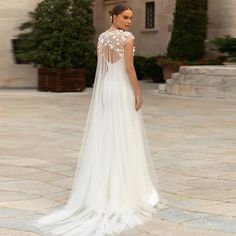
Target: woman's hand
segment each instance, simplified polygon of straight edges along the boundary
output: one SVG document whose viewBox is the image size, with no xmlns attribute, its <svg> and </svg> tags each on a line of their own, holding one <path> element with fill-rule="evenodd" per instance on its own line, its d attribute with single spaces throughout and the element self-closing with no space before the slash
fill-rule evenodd
<svg viewBox="0 0 236 236">
<path fill-rule="evenodd" d="M 137 112 L 141 107 L 143 103 L 141 93 L 139 93 L 135 95 L 135 108 Z"/>
</svg>

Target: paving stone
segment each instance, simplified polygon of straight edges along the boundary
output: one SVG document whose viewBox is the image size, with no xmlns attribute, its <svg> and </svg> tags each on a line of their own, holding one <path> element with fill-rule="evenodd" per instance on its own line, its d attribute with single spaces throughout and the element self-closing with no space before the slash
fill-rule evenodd
<svg viewBox="0 0 236 236">
<path fill-rule="evenodd" d="M 0 236 L 38 236 L 38 234 L 32 233 L 33 232 L 21 231 L 13 230 L 5 229 L 1 228 L 0 231 Z"/>
<path fill-rule="evenodd" d="M 28 211 L 28 210 L 17 209 L 13 208 L 1 207 L 0 210 L 0 217 L 1 219 L 6 218 L 10 218 L 19 217 L 35 214 L 35 212 L 31 210 Z"/>
<path fill-rule="evenodd" d="M 204 230 L 199 228 L 187 227 L 181 225 L 177 227 L 172 229 L 172 230 L 168 232 L 168 231 L 163 234 L 156 235 L 159 236 L 194 236 L 232 236 L 235 234 L 229 233 L 213 230 Z"/>
<path fill-rule="evenodd" d="M 6 191 L 0 190 L 0 202 L 9 201 L 20 200 L 22 200 L 25 199 L 23 200 L 38 198 L 38 195 L 31 194 L 17 191 Z"/>
<path fill-rule="evenodd" d="M 236 100 L 223 99 L 183 97 L 157 93 L 153 84 L 146 81 L 140 81 L 143 93 L 143 114 L 150 146 L 159 183 L 159 191 L 161 198 L 157 213 L 149 222 L 120 235 L 133 236 L 227 236 L 235 234 L 236 216 L 236 183 L 235 161 L 236 151 Z M 69 196 L 77 164 L 80 145 L 91 95 L 92 88 L 87 88 L 84 93 L 54 93 L 40 92 L 33 90 L 5 90 L 0 92 L 1 125 L 0 142 L 0 223 L 0 235 L 30 235 L 40 235 L 37 230 L 26 225 L 27 219 L 52 212 L 55 209 L 65 204 Z"/>
<path fill-rule="evenodd" d="M 184 210 L 172 207 L 163 210 L 159 213 L 159 217 L 166 220 L 178 223 L 180 223 L 194 219 L 201 217 L 207 216 L 207 214 L 195 213 L 191 214 L 187 213 L 189 212 Z"/>
<path fill-rule="evenodd" d="M 0 207 L 8 207 L 17 209 L 30 210 L 35 210 L 45 208 L 52 206 L 56 206 L 60 204 L 56 201 L 50 200 L 51 199 L 41 198 L 36 198 L 38 199 L 26 200 L 10 201 L 0 202 Z"/>
<path fill-rule="evenodd" d="M 209 217 L 202 219 L 197 219 L 186 222 L 185 223 L 186 225 L 194 227 L 204 228 L 206 229 L 219 231 L 232 233 L 236 234 L 236 225 L 233 221 L 232 219 L 228 218 L 213 216 L 209 216 Z"/>
</svg>

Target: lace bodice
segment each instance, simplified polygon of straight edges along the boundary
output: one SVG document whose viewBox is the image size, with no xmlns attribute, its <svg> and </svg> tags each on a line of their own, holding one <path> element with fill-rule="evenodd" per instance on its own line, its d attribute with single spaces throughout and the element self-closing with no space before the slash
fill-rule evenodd
<svg viewBox="0 0 236 236">
<path fill-rule="evenodd" d="M 135 38 L 131 32 L 126 31 L 119 29 L 118 30 L 108 31 L 108 30 L 104 32 L 99 35 L 97 49 L 98 49 L 98 53 L 104 56 L 109 62 L 113 63 L 117 61 L 124 56 L 124 46 L 126 42 L 130 40 Z M 135 52 L 135 47 L 133 47 L 133 55 Z"/>
</svg>

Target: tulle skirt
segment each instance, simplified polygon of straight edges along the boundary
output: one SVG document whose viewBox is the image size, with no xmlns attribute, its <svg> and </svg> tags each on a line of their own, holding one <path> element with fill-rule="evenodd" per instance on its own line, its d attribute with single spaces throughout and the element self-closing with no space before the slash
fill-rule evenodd
<svg viewBox="0 0 236 236">
<path fill-rule="evenodd" d="M 78 163 L 70 196 L 67 203 L 54 211 L 31 222 L 35 226 L 43 233 L 47 235 L 80 236 L 98 236 L 113 235 L 132 228 L 149 220 L 152 215 L 158 211 L 156 207 L 159 200 L 159 195 L 156 189 L 155 168 L 152 162 L 142 115 L 142 109 L 135 111 L 135 97 L 129 80 L 121 64 L 121 68 L 110 66 L 100 82 L 98 74 L 90 105 L 79 155 Z"/>
</svg>

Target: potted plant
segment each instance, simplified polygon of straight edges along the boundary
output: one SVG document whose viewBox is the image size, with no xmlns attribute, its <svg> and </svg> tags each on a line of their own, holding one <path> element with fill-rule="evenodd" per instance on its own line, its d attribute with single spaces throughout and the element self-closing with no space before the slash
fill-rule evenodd
<svg viewBox="0 0 236 236">
<path fill-rule="evenodd" d="M 224 53 L 227 57 L 227 58 L 224 63 L 226 65 L 236 65 L 236 38 L 234 38 L 229 35 L 225 35 L 224 37 L 216 37 L 213 39 L 209 41 L 215 48 L 211 48 L 212 50 L 216 50 L 219 52 Z"/>
<path fill-rule="evenodd" d="M 171 59 L 166 56 L 160 56 L 158 57 L 157 58 L 157 64 L 163 68 L 164 80 L 171 79 L 171 75 L 179 71 L 180 66 L 184 65 L 186 64 L 182 61 L 176 61 Z"/>
<path fill-rule="evenodd" d="M 32 63 L 38 67 L 38 91 L 64 92 L 71 91 L 83 91 L 86 86 L 86 72 L 91 66 L 91 59 L 93 59 L 96 51 L 93 41 L 95 30 L 93 26 L 93 14 L 91 6 L 91 1 L 87 0 L 44 0 L 38 4 L 35 10 L 30 13 L 30 20 L 22 24 L 19 28 L 22 32 L 17 37 L 17 46 L 16 57 Z"/>
</svg>

